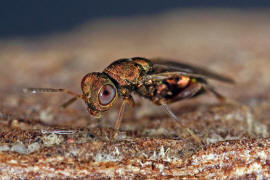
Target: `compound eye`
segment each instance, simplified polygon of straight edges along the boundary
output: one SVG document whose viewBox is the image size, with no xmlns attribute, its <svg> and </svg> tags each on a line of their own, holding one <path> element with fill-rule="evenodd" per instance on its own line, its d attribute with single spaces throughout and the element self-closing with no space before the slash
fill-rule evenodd
<svg viewBox="0 0 270 180">
<path fill-rule="evenodd" d="M 108 105 L 114 98 L 116 94 L 115 88 L 111 85 L 105 85 L 105 87 L 104 85 L 99 93 L 99 96 L 98 96 L 100 104 L 103 105 Z"/>
</svg>

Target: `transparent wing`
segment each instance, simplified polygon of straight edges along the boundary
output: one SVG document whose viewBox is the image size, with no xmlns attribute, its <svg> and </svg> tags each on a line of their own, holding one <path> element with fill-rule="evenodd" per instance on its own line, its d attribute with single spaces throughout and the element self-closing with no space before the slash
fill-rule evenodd
<svg viewBox="0 0 270 180">
<path fill-rule="evenodd" d="M 205 69 L 191 65 L 163 59 L 151 59 L 151 60 L 153 64 L 153 72 L 150 76 L 155 79 L 155 78 L 159 79 L 168 78 L 169 76 L 176 75 L 180 75 L 191 76 L 197 78 L 210 78 L 221 81 L 229 83 L 234 83 L 234 80 L 228 77 L 223 76 Z"/>
<path fill-rule="evenodd" d="M 197 78 L 205 78 L 207 77 L 199 74 L 192 73 L 180 72 L 162 72 L 160 73 L 153 73 L 149 75 L 148 74 L 148 79 L 159 80 L 166 79 L 173 76 L 191 76 Z"/>
</svg>

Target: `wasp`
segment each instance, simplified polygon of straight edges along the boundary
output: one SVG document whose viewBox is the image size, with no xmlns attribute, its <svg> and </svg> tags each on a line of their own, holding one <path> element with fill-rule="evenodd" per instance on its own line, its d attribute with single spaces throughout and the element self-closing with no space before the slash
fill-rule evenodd
<svg viewBox="0 0 270 180">
<path fill-rule="evenodd" d="M 119 97 L 123 100 L 118 116 L 114 126 L 115 132 L 117 133 L 121 123 L 126 105 L 128 103 L 135 105 L 132 95 L 132 92 L 151 101 L 155 104 L 163 107 L 171 118 L 175 120 L 183 127 L 177 116 L 172 112 L 168 105 L 181 100 L 195 97 L 208 91 L 215 95 L 220 101 L 224 101 L 226 98 L 216 91 L 206 80 L 209 78 L 229 83 L 235 82 L 232 79 L 204 69 L 190 65 L 165 59 L 148 59 L 141 57 L 134 57 L 132 58 L 120 59 L 113 62 L 101 72 L 94 72 L 86 74 L 82 79 L 81 84 L 82 94 L 78 94 L 66 89 L 42 88 L 26 88 L 25 91 L 31 91 L 32 93 L 41 92 L 64 92 L 74 96 L 62 105 L 64 108 L 68 106 L 78 99 L 82 99 L 87 104 L 87 108 L 91 115 L 98 118 L 101 117 L 101 113 L 109 110 Z M 189 128 L 185 128 L 192 136 L 197 141 L 201 141 L 196 136 Z"/>
</svg>

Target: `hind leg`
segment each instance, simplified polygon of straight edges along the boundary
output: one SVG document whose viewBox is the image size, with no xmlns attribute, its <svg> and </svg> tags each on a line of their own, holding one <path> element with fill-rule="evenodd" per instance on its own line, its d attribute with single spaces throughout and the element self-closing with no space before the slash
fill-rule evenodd
<svg viewBox="0 0 270 180">
<path fill-rule="evenodd" d="M 203 143 L 200 138 L 196 135 L 195 134 L 190 128 L 184 126 L 180 120 L 171 110 L 167 104 L 163 104 L 161 105 L 165 111 L 169 116 L 170 117 L 174 120 L 175 120 L 178 125 L 185 131 L 189 134 L 190 134 L 193 139 L 194 139 L 196 143 L 201 144 Z"/>
<path fill-rule="evenodd" d="M 219 101 L 223 103 L 227 101 L 227 99 L 225 97 L 215 90 L 215 88 L 208 84 L 205 84 L 203 85 L 204 89 L 210 91 L 213 95 L 214 93 L 214 95 Z"/>
</svg>

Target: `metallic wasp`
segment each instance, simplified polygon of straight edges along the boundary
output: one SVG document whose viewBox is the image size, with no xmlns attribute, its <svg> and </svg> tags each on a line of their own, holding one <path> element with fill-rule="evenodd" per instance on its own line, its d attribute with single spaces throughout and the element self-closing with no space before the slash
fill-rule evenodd
<svg viewBox="0 0 270 180">
<path fill-rule="evenodd" d="M 134 93 L 151 101 L 155 104 L 160 105 L 165 109 L 169 116 L 181 124 L 178 119 L 168 106 L 168 104 L 185 99 L 195 97 L 202 94 L 207 91 L 213 93 L 219 100 L 224 101 L 225 99 L 222 95 L 217 92 L 213 87 L 208 84 L 207 79 L 210 78 L 229 83 L 233 83 L 233 80 L 229 78 L 198 67 L 193 66 L 182 63 L 172 61 L 165 59 L 148 59 L 140 57 L 135 57 L 131 58 L 121 59 L 115 61 L 105 68 L 103 72 L 94 72 L 86 74 L 81 81 L 82 94 L 78 94 L 66 89 L 40 88 L 26 88 L 25 91 L 38 92 L 64 92 L 72 95 L 73 97 L 61 106 L 66 107 L 78 99 L 84 100 L 91 115 L 97 117 L 101 117 L 101 113 L 110 109 L 117 99 L 121 97 L 123 101 L 114 127 L 117 133 L 120 126 L 126 104 L 129 103 L 134 104 L 132 93 Z M 198 142 L 199 140 L 191 130 L 187 128 L 185 128 Z"/>
</svg>

